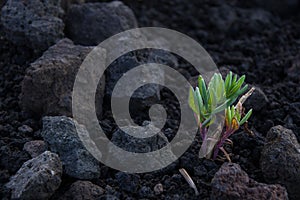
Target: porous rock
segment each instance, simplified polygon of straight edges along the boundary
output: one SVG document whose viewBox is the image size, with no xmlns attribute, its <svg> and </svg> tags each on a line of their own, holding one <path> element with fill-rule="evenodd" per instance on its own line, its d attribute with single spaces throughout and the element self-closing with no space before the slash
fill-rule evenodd
<svg viewBox="0 0 300 200">
<path fill-rule="evenodd" d="M 44 141 L 40 140 L 33 140 L 35 141 L 30 141 L 24 144 L 24 148 L 23 149 L 28 152 L 31 156 L 33 158 L 37 157 L 38 156 L 43 153 L 43 152 L 47 150 L 47 146 Z"/>
<path fill-rule="evenodd" d="M 137 191 L 139 184 L 140 179 L 138 175 L 132 174 L 128 174 L 123 172 L 119 172 L 115 175 L 116 177 L 117 182 L 118 180 L 119 186 L 123 191 L 134 193 L 137 192 Z"/>
<path fill-rule="evenodd" d="M 56 152 L 60 157 L 62 161 L 64 168 L 64 172 L 68 175 L 75 178 L 80 179 L 92 179 L 100 177 L 100 168 L 99 163 L 85 147 L 83 142 L 79 136 L 87 137 L 87 140 L 89 140 L 88 136 L 89 134 L 84 126 L 79 125 L 76 121 L 70 118 L 63 116 L 57 116 L 53 117 L 43 117 L 43 129 L 41 134 L 46 142 L 50 147 L 51 151 Z M 92 143 L 92 141 L 88 141 Z"/>
<path fill-rule="evenodd" d="M 152 162 L 149 162 L 150 157 L 152 159 L 154 158 L 150 155 L 146 154 L 146 153 L 155 151 L 159 150 L 164 147 L 169 143 L 165 135 L 159 132 L 160 130 L 153 125 L 149 125 L 143 133 L 140 133 L 138 128 L 131 126 L 126 126 L 119 129 L 113 133 L 111 140 L 112 143 L 126 151 L 130 152 L 141 153 L 145 153 L 145 158 L 140 162 L 145 162 L 140 165 L 158 166 L 163 166 L 171 159 L 176 161 L 176 157 L 172 151 L 171 147 L 166 149 L 161 153 L 160 158 L 158 158 Z M 122 155 L 115 151 L 115 147 L 109 146 L 108 148 L 109 156 L 106 158 L 108 162 L 118 162 L 120 166 L 127 166 L 128 168 L 129 164 L 133 171 L 136 169 L 142 169 L 138 162 L 137 164 L 128 163 L 129 159 L 126 155 Z M 155 135 L 150 137 L 144 138 L 140 138 L 134 137 L 128 134 L 126 134 L 131 132 L 135 134 L 152 133 L 158 133 Z M 149 155 L 149 159 L 147 158 Z"/>
<path fill-rule="evenodd" d="M 265 145 L 262 151 L 260 163 L 262 172 L 264 177 L 267 182 L 272 183 L 278 183 L 284 185 L 287 189 L 290 199 L 300 199 L 299 183 L 300 185 L 300 147 L 299 143 L 296 138 L 296 137 L 292 131 L 281 126 L 275 126 L 268 131 L 267 138 L 268 141 Z"/>
<path fill-rule="evenodd" d="M 287 193 L 285 188 L 277 184 L 275 185 L 268 185 L 263 183 L 259 183 L 248 177 L 248 174 L 244 171 L 241 168 L 238 164 L 232 163 L 224 163 L 214 177 L 211 184 L 212 188 L 211 199 L 271 199 L 288 199 Z"/>
<path fill-rule="evenodd" d="M 258 112 L 266 106 L 269 102 L 269 101 L 267 97 L 263 91 L 262 89 L 257 86 L 254 86 L 255 89 L 252 95 L 246 100 L 245 104 L 244 104 L 247 109 L 251 109 L 251 108 L 255 111 L 253 112 Z"/>
<path fill-rule="evenodd" d="M 60 185 L 61 181 L 62 169 L 62 165 L 59 157 L 57 154 L 47 151 L 42 154 L 24 163 L 18 171 L 10 180 L 6 185 L 7 188 L 11 189 L 12 192 L 11 197 L 13 199 L 46 199 L 50 198 Z"/>
<path fill-rule="evenodd" d="M 69 199 L 76 200 L 86 200 L 84 199 L 94 200 L 99 199 L 102 194 L 104 193 L 104 189 L 97 185 L 96 185 L 89 181 L 77 181 L 71 185 L 68 191 L 66 191 L 62 197 L 58 199 L 63 200 Z"/>
<path fill-rule="evenodd" d="M 78 5 L 78 4 L 71 5 L 69 11 L 67 15 L 66 26 L 66 30 L 67 36 L 73 40 L 76 44 L 87 45 L 97 45 L 104 40 L 113 35 L 119 33 L 128 29 L 137 28 L 137 22 L 132 10 L 119 1 L 107 2 L 99 3 L 87 3 Z"/>
<path fill-rule="evenodd" d="M 3 26 L 6 33 L 6 37 L 12 42 L 18 45 L 25 45 L 33 49 L 38 52 L 42 52 L 52 45 L 64 36 L 63 29 L 64 31 L 64 22 L 59 18 L 63 15 L 63 11 L 60 5 L 60 0 L 34 0 L 26 1 L 12 0 L 8 0 L 2 9 L 1 14 L 1 21 Z"/>
<path fill-rule="evenodd" d="M 31 113 L 37 117 L 49 115 L 61 115 L 72 116 L 72 95 L 73 87 L 78 70 L 86 56 L 92 49 L 92 47 L 85 47 L 77 45 L 74 45 L 72 41 L 68 39 L 63 39 L 53 46 L 51 47 L 38 59 L 28 68 L 22 84 L 22 92 L 20 96 L 20 103 L 24 111 Z M 97 95 L 96 99 L 99 106 L 97 108 L 97 114 L 101 115 L 102 111 L 102 99 L 104 87 L 103 79 L 101 79 L 97 88 Z M 93 76 L 92 71 L 89 75 L 90 76 L 89 81 Z M 85 104 L 80 106 L 86 106 Z"/>
</svg>

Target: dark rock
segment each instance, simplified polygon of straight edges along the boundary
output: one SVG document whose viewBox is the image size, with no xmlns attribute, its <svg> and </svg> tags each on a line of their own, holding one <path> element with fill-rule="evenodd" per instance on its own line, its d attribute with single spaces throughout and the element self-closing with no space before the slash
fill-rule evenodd
<svg viewBox="0 0 300 200">
<path fill-rule="evenodd" d="M 78 135 L 80 134 L 84 136 L 89 135 L 84 126 L 78 125 L 76 121 L 72 119 L 67 117 L 62 116 L 60 117 L 43 117 L 43 126 L 42 135 L 45 141 L 50 147 L 51 151 L 55 152 L 59 154 L 63 164 L 65 173 L 70 176 L 79 179 L 92 179 L 100 177 L 100 167 L 98 162 L 90 153 L 84 146 Z"/>
<path fill-rule="evenodd" d="M 248 98 L 244 104 L 244 107 L 245 105 L 246 109 L 250 109 L 252 108 L 254 112 L 258 112 L 266 106 L 269 102 L 269 101 L 267 97 L 263 91 L 257 86 L 255 86 L 255 90 L 252 95 Z"/>
<path fill-rule="evenodd" d="M 133 126 L 122 127 L 125 132 L 119 129 L 113 133 L 111 141 L 112 143 L 126 151 L 138 153 L 144 153 L 145 157 L 141 162 L 144 162 L 139 164 L 132 166 L 132 168 L 137 167 L 135 168 L 141 170 L 141 166 L 155 166 L 162 165 L 170 159 L 176 160 L 171 148 L 167 148 L 161 156 L 160 159 L 155 160 L 155 162 L 149 162 L 150 158 L 153 160 L 152 156 L 146 153 L 155 151 L 160 149 L 164 147 L 168 144 L 168 140 L 163 134 L 159 132 L 160 130 L 152 125 L 151 125 L 146 129 L 145 134 L 150 133 L 159 133 L 153 136 L 145 138 L 138 138 L 126 133 L 136 134 L 140 134 L 137 128 Z M 110 156 L 106 157 L 108 163 L 116 159 L 121 166 L 128 166 L 128 159 L 126 155 L 121 155 L 114 151 L 115 148 L 109 147 L 108 151 Z M 149 156 L 149 159 L 146 158 Z"/>
<path fill-rule="evenodd" d="M 155 185 L 153 191 L 154 189 L 155 194 L 158 195 L 164 192 L 164 189 L 162 184 L 160 183 L 159 183 Z"/>
<path fill-rule="evenodd" d="M 26 125 L 23 125 L 19 127 L 18 130 L 19 131 L 23 133 L 32 133 L 33 131 L 33 130 L 30 126 Z"/>
<path fill-rule="evenodd" d="M 129 29 L 136 28 L 137 24 L 135 17 L 131 9 L 126 6 L 120 1 L 115 1 L 107 3 L 87 3 L 79 5 L 73 5 L 71 6 L 67 15 L 66 26 L 66 33 L 69 38 L 73 40 L 76 44 L 87 45 L 98 45 L 99 43 L 113 35 Z"/>
<path fill-rule="evenodd" d="M 287 16 L 291 16 L 297 13 L 297 11 L 299 11 L 300 2 L 297 0 L 250 0 L 252 1 L 242 2 L 240 3 L 244 4 L 254 7 L 260 7 L 273 12 L 280 15 L 285 17 Z"/>
<path fill-rule="evenodd" d="M 22 84 L 22 92 L 20 98 L 20 103 L 24 110 L 33 114 L 38 117 L 48 115 L 61 115 L 72 116 L 72 96 L 73 86 L 78 69 L 87 55 L 92 49 L 92 47 L 88 47 L 76 46 L 68 39 L 61 40 L 55 45 L 50 48 L 37 60 L 28 68 Z M 102 99 L 101 94 L 103 97 L 104 84 L 102 78 L 99 86 L 97 89 L 97 104 L 102 105 Z M 97 109 L 97 114 L 101 114 L 102 107 L 100 105 Z"/>
<path fill-rule="evenodd" d="M 151 188 L 146 186 L 145 186 L 141 187 L 141 188 L 138 193 L 140 198 L 149 198 L 154 196 L 154 194 Z"/>
<path fill-rule="evenodd" d="M 103 195 L 104 191 L 104 189 L 99 186 L 94 184 L 89 181 L 77 181 L 71 185 L 69 190 L 66 192 L 64 194 L 60 199 L 63 200 L 67 199 L 74 200 L 83 200 L 87 199 L 94 200 L 99 199 L 100 196 Z"/>
<path fill-rule="evenodd" d="M 47 150 L 47 146 L 44 141 L 40 140 L 33 140 L 35 141 L 30 141 L 24 144 L 24 148 L 23 149 L 28 152 L 31 156 L 33 158 L 37 157 L 38 156 L 43 153 L 43 152 Z"/>
<path fill-rule="evenodd" d="M 39 0 L 24 1 L 14 0 L 8 0 L 2 9 L 1 16 L 1 21 L 3 26 L 6 33 L 6 37 L 12 42 L 17 45 L 25 45 L 33 49 L 38 52 L 41 52 L 46 49 L 64 36 L 63 29 L 64 31 L 64 25 L 63 21 L 59 17 L 63 16 L 63 11 L 60 6 L 60 0 L 47 0 L 43 1 Z"/>
<path fill-rule="evenodd" d="M 217 30 L 232 34 L 233 36 L 236 35 L 235 31 L 240 30 L 247 32 L 247 34 L 253 33 L 257 33 L 273 24 L 272 15 L 268 12 L 264 10 L 260 9 L 244 9 L 235 7 L 228 5 L 224 4 L 217 7 L 211 7 L 209 11 L 210 11 L 210 16 L 209 21 Z"/>
<path fill-rule="evenodd" d="M 11 199 L 48 199 L 58 188 L 61 182 L 62 168 L 61 162 L 57 154 L 52 153 L 47 151 L 37 157 L 25 162 L 19 170 L 16 175 L 15 174 L 5 186 L 12 190 L 12 194 Z"/>
<path fill-rule="evenodd" d="M 300 193 L 298 185 L 300 184 L 300 175 L 299 171 L 300 167 L 300 146 L 296 138 L 296 137 L 292 131 L 281 126 L 276 126 L 271 128 L 267 135 L 267 139 L 268 141 L 265 145 L 262 151 L 260 164 L 263 175 L 266 181 L 270 183 L 278 183 L 284 185 L 287 189 L 290 199 L 300 199 Z"/>
<path fill-rule="evenodd" d="M 300 125 L 300 102 L 295 102 L 297 103 L 291 103 L 289 107 L 289 112 L 291 116 L 294 123 Z"/>
<path fill-rule="evenodd" d="M 279 185 L 270 185 L 259 183 L 248 177 L 247 173 L 242 170 L 238 164 L 230 163 L 224 163 L 220 169 L 215 175 L 213 179 L 211 184 L 212 188 L 211 199 L 275 199 L 288 199 L 287 193 L 285 188 Z"/>
<path fill-rule="evenodd" d="M 85 0 L 61 0 L 61 7 L 66 11 L 68 11 L 71 5 L 76 4 L 80 4 L 85 3 Z"/>
<path fill-rule="evenodd" d="M 8 145 L 2 143 L 2 141 L 0 141 L 0 165 L 6 169 L 7 169 L 12 173 L 16 173 L 17 170 L 21 167 L 23 163 L 30 159 L 30 158 L 29 154 L 25 151 L 23 151 L 18 148 Z M 25 142 L 24 140 L 24 142 L 23 145 Z"/>
<path fill-rule="evenodd" d="M 127 192 L 136 193 L 138 189 L 139 185 L 140 177 L 137 175 L 133 174 L 129 174 L 122 172 L 118 172 L 116 175 L 116 180 L 118 181 L 120 189 Z"/>
<path fill-rule="evenodd" d="M 138 138 L 128 134 L 127 133 L 135 134 L 139 134 L 139 130 L 137 127 L 131 126 L 127 126 L 129 127 L 122 127 L 122 129 L 126 131 L 126 133 L 119 129 L 115 132 L 113 134 L 111 141 L 115 144 L 124 149 L 131 152 L 142 153 L 144 153 L 158 150 L 166 145 L 167 145 L 168 141 L 166 137 L 162 134 L 155 135 L 151 137 L 143 138 Z M 158 129 L 152 125 L 150 125 L 146 130 L 145 134 L 156 132 L 156 133 L 160 130 Z"/>
</svg>

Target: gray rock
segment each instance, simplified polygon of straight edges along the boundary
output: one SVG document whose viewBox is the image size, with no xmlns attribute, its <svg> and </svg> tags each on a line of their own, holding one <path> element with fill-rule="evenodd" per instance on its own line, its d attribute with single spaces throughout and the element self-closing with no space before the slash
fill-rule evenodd
<svg viewBox="0 0 300 200">
<path fill-rule="evenodd" d="M 5 186 L 12 190 L 12 194 L 11 199 L 47 199 L 51 197 L 53 193 L 57 190 L 61 182 L 62 169 L 62 165 L 60 160 L 57 154 L 47 151 L 37 157 L 25 162 L 16 174 L 10 180 Z"/>
<path fill-rule="evenodd" d="M 251 1 L 244 2 L 250 4 L 251 4 L 257 7 L 260 7 L 273 12 L 279 14 L 283 16 L 291 16 L 295 14 L 297 14 L 297 10 L 299 13 L 299 7 L 300 3 L 299 0 L 251 0 Z"/>
<path fill-rule="evenodd" d="M 300 167 L 300 146 L 296 138 L 296 137 L 292 131 L 281 126 L 276 126 L 271 128 L 267 135 L 267 139 L 268 141 L 265 145 L 262 151 L 260 164 L 263 175 L 266 181 L 270 183 L 278 183 L 284 185 L 287 189 L 290 199 L 300 199 L 300 192 L 299 188 L 300 180 L 300 175 L 299 171 Z"/>
<path fill-rule="evenodd" d="M 155 185 L 153 191 L 154 189 L 155 194 L 158 195 L 162 193 L 163 193 L 164 189 L 162 184 L 160 183 L 159 183 Z"/>
<path fill-rule="evenodd" d="M 48 115 L 61 115 L 72 116 L 72 94 L 73 86 L 78 69 L 87 55 L 92 49 L 92 47 L 85 47 L 74 45 L 72 41 L 68 39 L 61 40 L 55 45 L 50 48 L 28 68 L 22 84 L 22 92 L 20 98 L 20 104 L 24 110 L 33 114 L 38 117 Z M 97 113 L 101 117 L 102 109 L 102 99 L 104 88 L 104 80 L 101 79 L 97 89 L 97 104 L 101 106 L 96 107 Z M 91 72 L 90 77 L 94 76 Z"/>
<path fill-rule="evenodd" d="M 244 200 L 251 199 L 270 199 L 274 200 L 279 199 L 289 199 L 285 188 L 277 184 L 275 185 L 268 185 L 263 183 L 259 183 L 248 177 L 247 173 L 243 171 L 239 165 L 234 163 L 224 163 L 217 173 L 215 175 L 213 179 L 211 184 L 212 188 L 211 199 L 246 199 Z"/>
<path fill-rule="evenodd" d="M 1 16 L 1 21 L 3 26 L 6 33 L 7 38 L 17 45 L 26 45 L 31 48 L 38 52 L 42 52 L 52 45 L 64 36 L 63 29 L 64 31 L 64 22 L 59 18 L 63 15 L 63 11 L 60 6 L 60 0 L 47 0 L 43 1 L 39 0 L 22 1 L 16 0 L 8 0 L 2 9 Z"/>
<path fill-rule="evenodd" d="M 23 149 L 28 152 L 31 156 L 33 158 L 37 157 L 38 156 L 43 153 L 43 152 L 47 150 L 47 146 L 44 141 L 40 140 L 33 140 L 35 141 L 30 141 L 25 143 Z"/>
<path fill-rule="evenodd" d="M 119 1 L 115 1 L 107 3 L 87 3 L 79 5 L 71 5 L 69 11 L 67 15 L 66 26 L 66 33 L 69 38 L 73 40 L 76 44 L 87 45 L 97 45 L 104 40 L 111 36 L 126 30 L 137 27 L 137 22 L 132 10 Z"/>
<path fill-rule="evenodd" d="M 142 186 L 138 193 L 140 198 L 149 198 L 153 197 L 152 198 L 154 197 L 154 193 L 151 188 L 146 186 Z"/>
<path fill-rule="evenodd" d="M 19 127 L 18 130 L 19 131 L 23 133 L 32 133 L 33 131 L 33 130 L 30 126 L 26 125 L 23 125 Z"/>
<path fill-rule="evenodd" d="M 255 33 L 273 25 L 273 16 L 268 11 L 261 9 L 246 9 L 235 7 L 228 5 L 224 4 L 224 5 L 209 8 L 211 15 L 209 19 L 210 23 L 217 29 L 224 32 L 230 32 L 231 34 L 235 34 L 236 28 L 242 26 L 244 30 L 248 33 Z"/>
<path fill-rule="evenodd" d="M 145 130 L 145 134 L 148 133 L 158 133 L 151 137 L 144 138 L 140 138 L 134 137 L 126 133 L 136 134 L 135 135 L 141 134 L 140 133 L 137 128 L 133 126 L 127 126 L 122 128 L 125 132 L 119 129 L 113 133 L 111 140 L 112 143 L 126 151 L 130 152 L 141 153 L 145 153 L 145 158 L 141 161 L 140 166 L 138 165 L 131 166 L 134 171 L 134 168 L 139 169 L 143 166 L 147 165 L 154 166 L 163 165 L 171 159 L 176 160 L 176 157 L 173 152 L 171 148 L 166 148 L 161 154 L 160 158 L 153 161 L 154 162 L 149 162 L 149 159 L 152 158 L 147 152 L 152 152 L 160 149 L 164 147 L 169 143 L 167 138 L 163 133 L 159 132 L 160 130 L 152 125 L 148 125 L 150 126 Z M 117 162 L 119 166 L 124 166 L 128 167 L 129 166 L 128 162 L 129 158 L 125 155 L 118 154 L 112 146 L 109 146 L 108 151 L 107 162 L 113 162 L 111 163 Z"/>
<path fill-rule="evenodd" d="M 123 172 L 119 172 L 115 175 L 116 177 L 116 179 L 118 182 L 120 189 L 127 192 L 136 193 L 138 189 L 140 178 L 138 175 L 132 174 L 128 174 Z"/>
<path fill-rule="evenodd" d="M 99 186 L 94 184 L 89 181 L 77 181 L 71 185 L 69 190 L 68 191 L 64 193 L 64 195 L 60 198 L 59 199 L 63 200 L 67 199 L 78 200 L 87 200 L 85 199 L 94 200 L 99 199 L 100 196 L 104 193 L 104 189 Z"/>
<path fill-rule="evenodd" d="M 92 179 L 100 177 L 100 168 L 99 163 L 91 154 L 85 147 L 79 137 L 79 134 L 85 137 L 89 135 L 84 126 L 78 125 L 76 121 L 70 118 L 63 116 L 58 116 L 54 117 L 43 117 L 43 126 L 42 135 L 44 139 L 50 147 L 51 151 L 55 152 L 59 154 L 63 164 L 65 173 L 70 176 L 79 179 Z"/>
<path fill-rule="evenodd" d="M 266 95 L 265 94 L 259 87 L 255 86 L 255 90 L 252 95 L 248 98 L 244 105 L 247 109 L 251 109 L 251 108 L 255 111 L 253 112 L 258 112 L 266 106 L 269 102 L 269 101 Z M 251 86 L 248 87 L 251 88 Z"/>
</svg>

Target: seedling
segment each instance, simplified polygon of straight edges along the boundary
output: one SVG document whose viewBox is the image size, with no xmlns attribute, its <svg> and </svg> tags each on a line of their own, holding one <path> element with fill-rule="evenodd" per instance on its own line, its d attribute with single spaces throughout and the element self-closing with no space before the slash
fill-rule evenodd
<svg viewBox="0 0 300 200">
<path fill-rule="evenodd" d="M 202 139 L 201 149 L 199 154 L 200 158 L 205 157 L 215 159 L 218 157 L 219 150 L 223 151 L 226 158 L 230 161 L 230 158 L 223 147 L 225 143 L 233 144 L 228 138 L 243 125 L 247 122 L 252 113 L 252 108 L 246 115 L 244 112 L 243 104 L 250 95 L 254 92 L 254 87 L 244 95 L 243 95 L 235 106 L 231 104 L 236 102 L 239 96 L 245 93 L 248 87 L 248 85 L 243 86 L 245 79 L 245 75 L 238 79 L 237 75 L 233 75 L 231 71 L 226 77 L 225 82 L 220 73 L 215 73 L 207 86 L 202 76 L 199 76 L 198 81 L 198 85 L 195 89 L 191 88 L 189 95 L 189 104 L 195 115 Z M 215 131 L 208 131 L 211 126 L 213 126 L 217 118 L 217 115 L 222 114 L 223 111 L 224 117 L 224 127 L 220 127 Z"/>
</svg>

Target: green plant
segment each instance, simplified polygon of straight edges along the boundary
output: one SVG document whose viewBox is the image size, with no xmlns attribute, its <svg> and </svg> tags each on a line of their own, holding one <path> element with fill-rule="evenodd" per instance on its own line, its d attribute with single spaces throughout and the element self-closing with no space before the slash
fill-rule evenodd
<svg viewBox="0 0 300 200">
<path fill-rule="evenodd" d="M 243 95 L 235 106 L 231 104 L 237 101 L 238 97 L 246 92 L 248 85 L 242 86 L 245 80 L 245 76 L 243 76 L 238 79 L 237 75 L 233 75 L 231 71 L 226 77 L 225 82 L 220 73 L 214 73 L 207 87 L 202 75 L 198 77 L 198 85 L 195 89 L 191 88 L 189 95 L 189 105 L 195 114 L 195 115 L 202 139 L 202 143 L 199 156 L 203 157 L 216 159 L 218 155 L 219 150 L 222 150 L 227 158 L 230 159 L 223 146 L 226 142 L 232 142 L 227 138 L 231 135 L 241 126 L 247 122 L 252 113 L 252 108 L 246 115 L 244 112 L 243 104 L 247 98 L 251 95 L 255 88 L 252 88 L 247 94 Z M 216 120 L 218 115 L 222 114 L 225 110 L 225 120 L 224 118 L 225 127 L 220 127 L 213 131 L 209 131 L 209 128 L 213 125 Z"/>
</svg>

